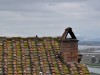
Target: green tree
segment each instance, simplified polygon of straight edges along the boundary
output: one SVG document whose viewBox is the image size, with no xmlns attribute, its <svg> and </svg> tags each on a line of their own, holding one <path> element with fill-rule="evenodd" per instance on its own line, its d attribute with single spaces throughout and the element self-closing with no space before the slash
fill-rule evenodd
<svg viewBox="0 0 100 75">
<path fill-rule="evenodd" d="M 95 63 L 96 61 L 96 59 L 94 55 L 91 59 L 92 63 Z"/>
<path fill-rule="evenodd" d="M 100 58 L 99 56 L 98 63 L 100 63 Z"/>
</svg>

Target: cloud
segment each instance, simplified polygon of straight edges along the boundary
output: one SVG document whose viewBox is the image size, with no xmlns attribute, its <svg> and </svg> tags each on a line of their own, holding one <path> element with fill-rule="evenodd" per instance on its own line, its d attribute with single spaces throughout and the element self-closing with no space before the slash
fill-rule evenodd
<svg viewBox="0 0 100 75">
<path fill-rule="evenodd" d="M 52 4 L 57 4 L 57 3 L 60 4 L 60 3 L 72 3 L 72 2 L 77 2 L 77 3 L 83 2 L 83 0 L 9 0 L 9 1 L 8 0 L 0 0 L 0 8 L 1 10 L 10 10 L 10 11 L 26 11 L 27 12 L 27 11 L 34 11 L 34 12 L 38 10 L 39 11 L 39 10 L 41 11 L 44 10 L 45 8 L 48 8 L 48 6 L 52 6 Z M 84 1 L 85 1 L 85 0 Z"/>
<path fill-rule="evenodd" d="M 98 37 L 94 34 L 99 33 L 97 34 L 99 38 L 100 33 L 97 32 L 99 32 L 100 24 L 99 20 L 100 20 L 100 14 L 99 8 L 100 10 L 99 0 L 64 0 L 0 0 L 0 34 L 3 35 L 7 35 L 5 34 L 13 36 L 19 35 L 26 36 L 37 35 L 38 33 L 41 37 L 42 35 L 44 36 L 46 35 L 51 36 L 58 36 L 62 34 L 65 28 L 70 26 L 71 27 L 75 30 L 75 34 L 77 34 L 83 37 Z M 90 36 L 87 35 L 90 34 Z M 93 29 L 95 28 L 96 30 Z M 87 33 L 89 34 L 86 34 Z"/>
<path fill-rule="evenodd" d="M 88 0 L 86 4 L 87 4 L 87 5 L 90 9 L 94 9 L 96 11 L 100 11 L 100 6 L 99 2 L 100 2 L 99 0 L 91 0 L 91 2 Z"/>
</svg>

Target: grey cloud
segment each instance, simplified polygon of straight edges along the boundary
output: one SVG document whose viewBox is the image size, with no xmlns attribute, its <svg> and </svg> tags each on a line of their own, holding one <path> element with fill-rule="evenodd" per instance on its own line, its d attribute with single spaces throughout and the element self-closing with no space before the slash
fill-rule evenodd
<svg viewBox="0 0 100 75">
<path fill-rule="evenodd" d="M 87 6 L 91 9 L 94 9 L 96 11 L 100 11 L 100 0 L 91 0 L 91 3 L 89 0 L 86 2 Z"/>
<path fill-rule="evenodd" d="M 65 28 L 69 26 L 73 28 L 74 31 L 75 29 L 75 33 L 79 34 L 81 36 L 92 37 L 96 37 L 97 36 L 92 36 L 97 33 L 100 27 L 100 25 L 99 18 L 100 20 L 99 7 L 100 7 L 99 4 L 100 1 L 98 0 L 92 1 L 94 0 L 0 0 L 0 35 L 5 35 L 18 36 L 16 35 L 25 36 L 29 36 L 39 34 L 40 36 L 51 35 L 49 36 L 61 35 Z M 93 34 L 91 33 L 95 27 L 96 28 L 98 29 L 94 31 Z M 87 31 L 90 35 L 91 36 L 88 36 Z M 98 37 L 100 34 L 100 33 L 98 33 Z"/>
<path fill-rule="evenodd" d="M 0 0 L 0 10 L 6 10 L 19 11 L 34 11 L 34 12 L 38 10 L 38 11 L 41 10 L 42 12 L 43 8 L 44 8 L 44 9 L 48 7 L 50 5 L 60 3 L 73 2 L 79 2 L 77 3 L 82 2 L 84 2 L 86 0 L 82 1 L 84 0 Z"/>
</svg>

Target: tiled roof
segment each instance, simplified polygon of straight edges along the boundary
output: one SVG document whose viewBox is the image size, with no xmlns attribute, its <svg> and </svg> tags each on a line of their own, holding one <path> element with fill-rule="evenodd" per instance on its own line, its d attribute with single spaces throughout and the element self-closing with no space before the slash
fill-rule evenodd
<svg viewBox="0 0 100 75">
<path fill-rule="evenodd" d="M 59 58 L 57 53 L 61 52 L 60 51 L 59 43 L 59 39 L 57 38 L 46 37 L 42 38 L 35 37 L 29 38 L 17 38 L 19 37 L 13 38 L 5 38 L 1 37 L 0 40 L 0 75 L 90 75 L 88 70 L 86 66 L 86 65 L 75 62 L 64 63 L 61 59 L 62 58 Z"/>
</svg>

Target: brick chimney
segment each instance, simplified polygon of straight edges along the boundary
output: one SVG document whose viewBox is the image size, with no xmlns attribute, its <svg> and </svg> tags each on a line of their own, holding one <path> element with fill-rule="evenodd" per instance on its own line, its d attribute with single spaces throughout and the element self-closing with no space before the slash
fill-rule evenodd
<svg viewBox="0 0 100 75">
<path fill-rule="evenodd" d="M 63 57 L 64 62 L 76 62 L 74 61 L 78 62 L 78 41 L 72 30 L 73 29 L 69 27 L 65 29 L 65 31 L 62 36 L 60 40 L 60 52 L 62 59 Z M 68 35 L 69 33 L 71 38 L 68 38 Z"/>
</svg>

